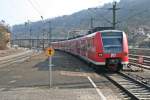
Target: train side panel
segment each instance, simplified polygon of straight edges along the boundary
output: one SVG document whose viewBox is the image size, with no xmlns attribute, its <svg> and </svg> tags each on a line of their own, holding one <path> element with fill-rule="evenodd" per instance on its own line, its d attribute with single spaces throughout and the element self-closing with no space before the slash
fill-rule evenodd
<svg viewBox="0 0 150 100">
<path fill-rule="evenodd" d="M 129 54 L 128 48 L 128 44 L 127 37 L 125 33 L 123 33 L 123 51 L 122 60 L 122 64 L 128 64 L 129 60 L 128 59 L 128 52 Z"/>
<path fill-rule="evenodd" d="M 96 36 L 95 41 L 96 50 L 95 61 L 99 63 L 96 64 L 101 65 L 105 65 L 104 53 L 102 40 L 100 32 L 97 32 Z"/>
</svg>

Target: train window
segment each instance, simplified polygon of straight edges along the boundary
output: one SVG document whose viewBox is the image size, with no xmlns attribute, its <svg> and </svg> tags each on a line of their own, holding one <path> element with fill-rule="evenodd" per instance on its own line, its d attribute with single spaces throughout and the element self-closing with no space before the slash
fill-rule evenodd
<svg viewBox="0 0 150 100">
<path fill-rule="evenodd" d="M 122 44 L 122 39 L 120 38 L 113 38 L 109 37 L 111 38 L 103 38 L 103 45 L 106 46 L 110 46 L 108 45 L 113 46 L 115 45 L 116 46 L 121 46 Z"/>
<path fill-rule="evenodd" d="M 122 36 L 122 32 L 103 32 L 101 33 L 102 37 L 107 36 Z"/>
<path fill-rule="evenodd" d="M 122 51 L 122 32 L 105 32 L 103 33 L 102 34 L 102 39 L 104 48 L 104 52 L 107 53 L 117 53 Z"/>
</svg>

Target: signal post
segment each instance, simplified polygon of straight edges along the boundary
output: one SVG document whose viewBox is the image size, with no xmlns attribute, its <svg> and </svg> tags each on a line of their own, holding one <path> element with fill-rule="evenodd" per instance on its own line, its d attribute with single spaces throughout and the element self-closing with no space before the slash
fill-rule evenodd
<svg viewBox="0 0 150 100">
<path fill-rule="evenodd" d="M 55 51 L 54 50 L 52 47 L 48 47 L 50 48 L 47 48 L 46 53 L 49 58 L 48 57 L 49 61 L 49 86 L 51 89 L 52 85 L 52 56 L 53 56 Z"/>
</svg>

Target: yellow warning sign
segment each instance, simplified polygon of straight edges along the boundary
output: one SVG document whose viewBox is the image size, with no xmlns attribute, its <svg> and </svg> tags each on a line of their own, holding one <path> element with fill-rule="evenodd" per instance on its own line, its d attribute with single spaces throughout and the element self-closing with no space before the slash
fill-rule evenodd
<svg viewBox="0 0 150 100">
<path fill-rule="evenodd" d="M 46 53 L 48 56 L 53 56 L 55 52 L 53 48 L 47 48 Z"/>
</svg>

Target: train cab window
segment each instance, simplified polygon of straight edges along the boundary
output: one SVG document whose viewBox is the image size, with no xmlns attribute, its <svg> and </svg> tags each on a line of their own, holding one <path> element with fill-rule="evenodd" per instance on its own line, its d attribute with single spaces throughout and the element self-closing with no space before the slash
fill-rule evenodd
<svg viewBox="0 0 150 100">
<path fill-rule="evenodd" d="M 107 53 L 115 53 L 122 52 L 122 46 L 123 48 L 122 43 L 123 45 L 122 40 L 122 32 L 103 32 L 101 33 L 103 44 L 104 52 Z"/>
</svg>

